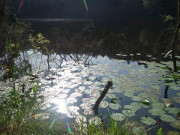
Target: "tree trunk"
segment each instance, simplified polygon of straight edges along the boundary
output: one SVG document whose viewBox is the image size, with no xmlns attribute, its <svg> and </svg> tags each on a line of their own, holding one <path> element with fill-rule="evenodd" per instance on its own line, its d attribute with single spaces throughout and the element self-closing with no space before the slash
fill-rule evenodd
<svg viewBox="0 0 180 135">
<path fill-rule="evenodd" d="M 178 0 L 178 18 L 177 16 L 178 19 L 176 27 L 174 34 L 173 40 L 172 43 L 172 58 L 174 70 L 174 72 L 177 72 L 177 66 L 175 54 L 176 46 L 178 38 L 178 34 L 180 26 L 180 0 Z"/>
</svg>

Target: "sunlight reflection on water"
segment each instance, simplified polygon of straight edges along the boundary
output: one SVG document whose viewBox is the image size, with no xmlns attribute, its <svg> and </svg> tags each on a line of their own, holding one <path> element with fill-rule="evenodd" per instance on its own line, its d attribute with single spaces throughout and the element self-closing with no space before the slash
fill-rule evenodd
<svg viewBox="0 0 180 135">
<path fill-rule="evenodd" d="M 55 98 L 54 100 L 53 98 L 51 102 L 57 105 L 56 106 L 55 108 L 57 109 L 57 112 L 64 114 L 66 114 L 68 112 L 67 109 L 67 105 L 64 99 L 59 99 Z"/>
</svg>

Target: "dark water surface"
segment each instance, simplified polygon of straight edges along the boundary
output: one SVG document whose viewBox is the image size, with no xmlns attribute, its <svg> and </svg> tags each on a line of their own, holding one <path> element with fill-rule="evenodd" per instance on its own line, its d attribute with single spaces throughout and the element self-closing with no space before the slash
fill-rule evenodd
<svg viewBox="0 0 180 135">
<path fill-rule="evenodd" d="M 176 130 L 175 126 L 180 129 L 180 121 L 177 115 L 180 107 L 180 82 L 174 82 L 168 83 L 165 81 L 169 71 L 162 68 L 167 66 L 172 69 L 172 63 L 169 56 L 165 58 L 164 56 L 169 50 L 168 46 L 170 37 L 167 36 L 168 34 L 160 23 L 161 22 L 156 23 L 136 22 L 107 22 L 87 20 L 70 20 L 56 19 L 52 20 L 46 19 L 32 19 L 27 21 L 32 21 L 32 33 L 34 36 L 39 33 L 42 33 L 51 43 L 46 47 L 50 50 L 53 50 L 53 53 L 48 55 L 43 51 L 40 52 L 31 57 L 29 61 L 35 71 L 40 65 L 40 89 L 39 94 L 44 96 L 45 101 L 40 111 L 45 112 L 46 119 L 52 116 L 50 115 L 55 113 L 57 117 L 61 117 L 66 120 L 79 122 L 83 115 L 88 115 L 93 116 L 93 112 L 92 109 L 97 99 L 100 95 L 108 81 L 113 81 L 113 85 L 110 89 L 98 108 L 98 114 L 95 118 L 107 123 L 108 117 L 108 113 L 116 120 L 120 120 L 126 117 L 126 118 L 136 120 L 142 122 L 146 121 L 147 117 L 150 117 L 149 125 L 147 128 L 150 134 L 155 134 L 161 125 L 164 130 Z M 28 57 L 35 52 L 31 49 L 24 51 Z M 150 105 L 145 105 L 140 102 L 144 100 L 150 101 Z M 172 103 L 174 105 L 170 107 L 168 103 Z M 114 98 L 115 103 L 111 103 Z"/>
</svg>

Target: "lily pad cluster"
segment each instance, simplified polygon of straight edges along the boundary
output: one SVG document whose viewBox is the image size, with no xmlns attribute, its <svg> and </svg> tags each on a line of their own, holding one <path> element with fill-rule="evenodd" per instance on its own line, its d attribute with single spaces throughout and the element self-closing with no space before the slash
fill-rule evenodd
<svg viewBox="0 0 180 135">
<path fill-rule="evenodd" d="M 94 115 L 92 109 L 96 101 L 101 94 L 108 80 L 113 80 L 113 87 L 109 89 L 105 97 L 101 102 L 99 106 L 99 110 L 107 111 L 109 108 L 112 118 L 118 121 L 121 121 L 128 117 L 138 117 L 139 121 L 140 121 L 147 125 L 151 125 L 156 123 L 155 118 L 159 118 L 165 122 L 171 122 L 172 125 L 178 125 L 178 120 L 176 117 L 179 111 L 178 107 L 176 107 L 174 103 L 179 104 L 180 102 L 180 95 L 178 92 L 180 84 L 176 82 L 176 84 L 172 81 L 167 82 L 166 80 L 161 77 L 167 75 L 167 70 L 162 69 L 162 64 L 160 63 L 143 61 L 137 61 L 144 64 L 140 66 L 137 62 L 133 62 L 128 65 L 125 60 L 109 59 L 105 57 L 98 56 L 97 58 L 93 58 L 92 61 L 93 65 L 85 66 L 82 60 L 76 65 L 74 61 L 70 60 L 64 63 L 62 63 L 62 67 L 54 70 L 41 77 L 40 83 L 42 91 L 41 94 L 45 96 L 46 105 L 46 109 L 51 108 L 55 106 L 61 105 L 61 102 L 57 102 L 63 100 L 66 104 L 66 108 L 70 107 L 71 113 L 67 113 L 69 118 L 74 118 L 82 115 L 81 112 L 90 115 Z M 161 98 L 164 88 L 164 84 L 169 84 L 169 92 L 174 91 L 175 93 L 175 97 L 165 98 Z M 170 65 L 171 63 L 167 62 L 161 63 L 165 64 Z M 144 117 L 145 114 L 148 113 L 148 117 Z M 57 99 L 55 103 L 52 99 Z M 141 112 L 146 112 L 144 113 L 139 113 Z"/>
</svg>

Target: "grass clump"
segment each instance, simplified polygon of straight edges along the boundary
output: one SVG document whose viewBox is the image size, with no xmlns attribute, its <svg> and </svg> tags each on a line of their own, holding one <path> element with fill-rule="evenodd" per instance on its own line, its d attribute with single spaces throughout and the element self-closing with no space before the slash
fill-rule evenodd
<svg viewBox="0 0 180 135">
<path fill-rule="evenodd" d="M 8 62 L 6 66 L 5 67 L 10 70 L 9 71 L 8 75 L 4 74 L 1 76 L 3 81 L 2 86 L 3 86 L 3 90 L 2 90 L 4 94 L 0 97 L 1 98 L 0 103 L 0 134 L 17 134 L 21 128 L 26 122 L 27 117 L 33 114 L 33 112 L 37 109 L 40 104 L 41 99 L 39 99 L 37 95 L 38 85 L 38 79 L 34 80 L 34 82 L 29 83 L 31 77 L 27 77 L 27 79 L 20 78 L 20 71 L 22 72 L 22 76 L 26 74 L 26 70 L 25 69 L 21 70 L 21 66 L 17 65 L 18 64 L 14 61 L 20 56 L 20 50 L 17 44 L 12 45 L 11 39 L 10 37 L 10 41 L 7 37 L 6 41 L 7 55 Z M 29 85 L 27 86 L 34 85 L 30 88 L 32 89 L 31 91 L 33 92 L 28 91 L 25 87 L 25 85 Z"/>
<path fill-rule="evenodd" d="M 122 122 L 115 121 L 114 119 L 109 116 L 108 123 L 106 124 L 99 119 L 90 120 L 90 122 L 88 119 L 86 124 L 83 123 L 83 121 L 82 119 L 80 125 L 76 124 L 75 124 L 76 126 L 73 131 L 75 135 L 146 135 L 147 133 L 145 127 L 140 125 L 139 123 L 128 120 L 127 119 Z M 86 117 L 85 119 L 87 119 Z"/>
</svg>

